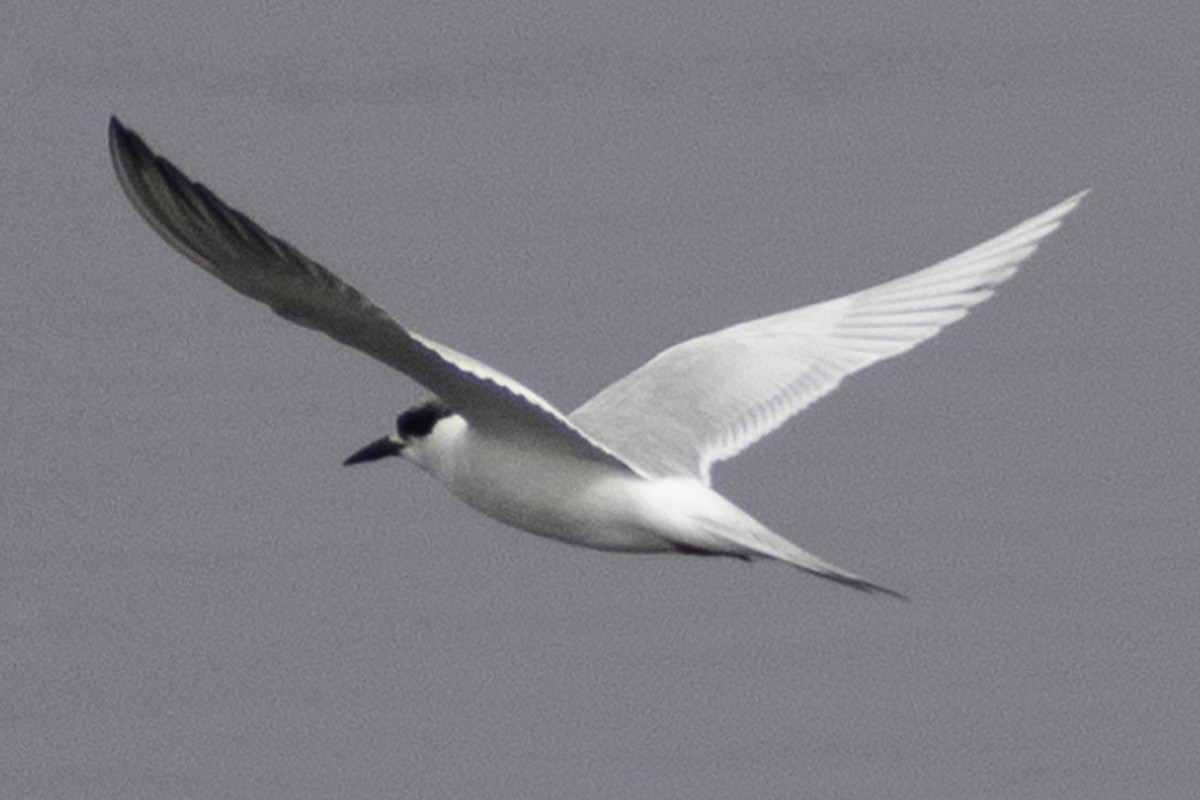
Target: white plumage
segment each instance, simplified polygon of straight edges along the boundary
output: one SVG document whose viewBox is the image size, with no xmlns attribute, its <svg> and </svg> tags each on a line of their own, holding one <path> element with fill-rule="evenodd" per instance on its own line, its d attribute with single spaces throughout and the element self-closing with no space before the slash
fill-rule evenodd
<svg viewBox="0 0 1200 800">
<path fill-rule="evenodd" d="M 136 209 L 167 242 L 218 279 L 296 323 L 318 330 L 403 372 L 432 392 L 437 399 L 401 414 L 395 433 L 357 452 L 347 464 L 399 455 L 429 471 L 466 503 L 511 526 L 570 543 L 599 549 L 638 552 L 666 551 L 779 560 L 857 588 L 897 594 L 813 556 L 767 528 L 711 488 L 711 465 L 736 455 L 837 386 L 847 375 L 912 348 L 962 317 L 1012 275 L 1085 195 L 1079 194 L 979 246 L 926 269 L 847 296 L 744 323 L 673 345 L 566 416 L 531 390 L 487 365 L 402 327 L 359 292 L 285 242 L 274 237 L 153 152 L 114 117 L 110 126 L 110 148 L 119 182 Z"/>
</svg>

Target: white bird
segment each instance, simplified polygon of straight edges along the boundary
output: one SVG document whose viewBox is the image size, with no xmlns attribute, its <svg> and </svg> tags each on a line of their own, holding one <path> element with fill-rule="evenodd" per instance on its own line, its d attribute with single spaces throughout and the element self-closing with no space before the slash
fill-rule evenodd
<svg viewBox="0 0 1200 800">
<path fill-rule="evenodd" d="M 837 386 L 845 376 L 912 348 L 959 319 L 1007 280 L 1087 193 L 1080 193 L 989 241 L 938 264 L 854 294 L 743 323 L 674 345 L 567 415 L 518 382 L 472 358 L 403 327 L 354 288 L 286 242 L 271 235 L 154 152 L 114 117 L 109 126 L 110 151 L 120 184 L 137 211 L 171 246 L 220 280 L 291 321 L 319 331 L 402 372 L 432 392 L 435 398 L 399 415 L 395 432 L 354 453 L 346 465 L 399 455 L 431 473 L 465 503 L 510 526 L 575 545 L 610 551 L 667 552 L 777 560 L 855 588 L 902 596 L 816 557 L 768 528 L 711 488 L 712 464 L 732 458 Z"/>
</svg>

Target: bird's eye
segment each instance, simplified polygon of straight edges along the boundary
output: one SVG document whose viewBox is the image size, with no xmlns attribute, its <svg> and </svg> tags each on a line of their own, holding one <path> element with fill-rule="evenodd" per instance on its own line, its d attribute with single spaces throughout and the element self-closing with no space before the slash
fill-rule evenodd
<svg viewBox="0 0 1200 800">
<path fill-rule="evenodd" d="M 439 420 L 449 415 L 449 410 L 439 403 L 427 403 L 408 410 L 398 416 L 397 421 L 397 431 L 400 437 L 405 440 L 427 436 Z"/>
</svg>

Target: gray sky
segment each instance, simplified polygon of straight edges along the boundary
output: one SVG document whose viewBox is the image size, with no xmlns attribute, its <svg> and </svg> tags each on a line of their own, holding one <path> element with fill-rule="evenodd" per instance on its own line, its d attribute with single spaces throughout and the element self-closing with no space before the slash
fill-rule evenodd
<svg viewBox="0 0 1200 800">
<path fill-rule="evenodd" d="M 219 5 L 7 2 L 0 37 L 4 175 L 0 336 L 4 558 L 0 562 L 0 796 L 49 798 L 276 797 L 891 797 L 1191 798 L 1199 782 L 1197 444 L 1200 134 L 1200 16 L 1190 3 L 867 2 L 816 9 L 762 2 Z M 934 342 L 860 376 L 717 474 L 722 489 L 756 516 L 820 555 L 915 598 L 907 605 L 860 595 L 775 565 L 590 553 L 508 530 L 463 508 L 416 468 L 341 469 L 339 460 L 386 429 L 423 390 L 365 358 L 278 320 L 201 273 L 156 238 L 122 198 L 108 163 L 104 125 L 113 113 L 225 199 L 358 285 L 406 324 L 511 373 L 567 409 L 678 339 L 861 288 L 950 256 L 1088 186 L 1095 192 L 1009 286 Z"/>
</svg>

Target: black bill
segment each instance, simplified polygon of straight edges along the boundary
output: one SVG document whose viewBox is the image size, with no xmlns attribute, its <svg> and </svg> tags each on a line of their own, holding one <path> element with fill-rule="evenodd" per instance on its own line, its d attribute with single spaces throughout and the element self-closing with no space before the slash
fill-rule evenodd
<svg viewBox="0 0 1200 800">
<path fill-rule="evenodd" d="M 346 466 L 378 460 L 383 458 L 399 456 L 403 447 L 391 437 L 385 437 L 369 444 L 353 454 L 342 463 Z"/>
</svg>

